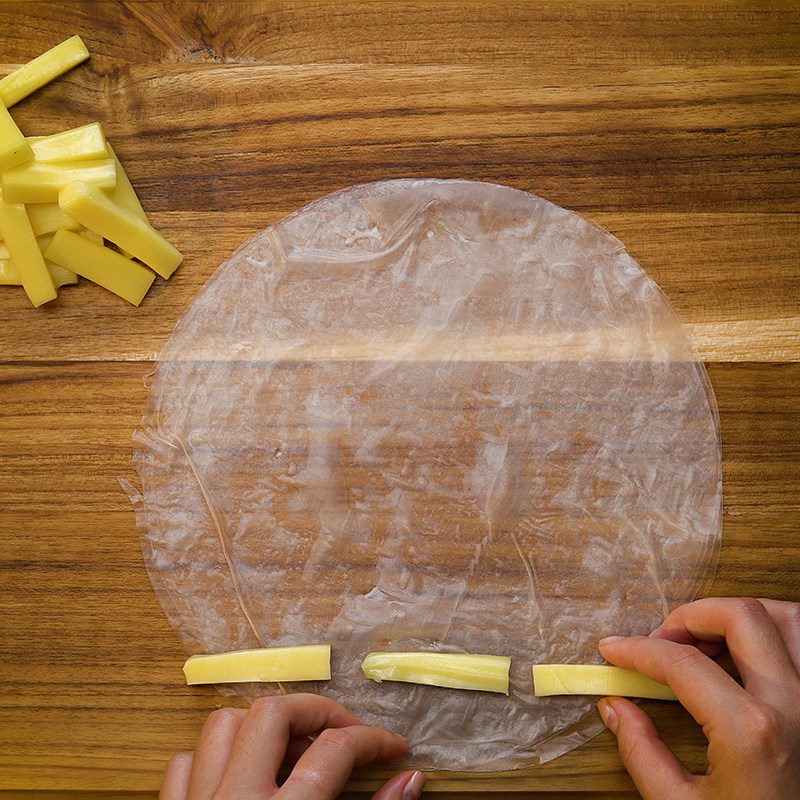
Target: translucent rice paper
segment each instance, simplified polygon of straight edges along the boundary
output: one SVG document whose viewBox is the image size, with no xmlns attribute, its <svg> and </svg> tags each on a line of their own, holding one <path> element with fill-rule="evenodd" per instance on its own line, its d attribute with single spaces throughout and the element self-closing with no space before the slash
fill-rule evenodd
<svg viewBox="0 0 800 800">
<path fill-rule="evenodd" d="M 577 214 L 512 188 L 466 181 L 400 180 L 358 186 L 321 199 L 261 233 L 223 264 L 176 327 L 158 363 L 134 461 L 143 489 L 137 501 L 146 565 L 167 615 L 191 652 L 329 642 L 334 646 L 332 681 L 284 687 L 289 691 L 317 691 L 341 701 L 370 724 L 385 726 L 410 738 L 414 766 L 461 770 L 509 769 L 565 753 L 600 732 L 592 698 L 534 698 L 529 667 L 537 662 L 600 662 L 596 643 L 603 635 L 647 633 L 675 606 L 694 597 L 714 571 L 721 534 L 721 476 L 717 416 L 709 380 L 665 297 L 612 235 Z M 359 665 L 368 651 L 385 649 L 502 654 L 513 657 L 510 696 L 365 680 Z M 236 688 L 248 698 L 279 691 L 274 684 Z"/>
</svg>

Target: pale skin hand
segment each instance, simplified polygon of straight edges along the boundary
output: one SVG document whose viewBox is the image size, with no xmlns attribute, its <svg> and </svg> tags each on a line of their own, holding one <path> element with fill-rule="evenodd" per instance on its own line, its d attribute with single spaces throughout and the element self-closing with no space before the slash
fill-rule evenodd
<svg viewBox="0 0 800 800">
<path fill-rule="evenodd" d="M 650 637 L 610 637 L 600 642 L 600 653 L 614 665 L 638 670 L 657 681 L 668 684 L 708 737 L 708 773 L 700 776 L 689 774 L 663 742 L 648 715 L 632 702 L 618 697 L 601 699 L 598 707 L 606 725 L 616 734 L 622 759 L 644 800 L 797 800 L 800 796 L 800 604 L 747 598 L 708 598 L 677 608 Z M 710 658 L 726 644 L 742 680 L 741 686 Z"/>
<path fill-rule="evenodd" d="M 333 800 L 342 792 L 353 768 L 376 761 L 386 762 L 401 758 L 408 750 L 408 743 L 403 737 L 385 730 L 366 726 L 337 702 L 316 695 L 299 694 L 258 700 L 248 710 L 228 708 L 213 712 L 204 725 L 195 751 L 178 754 L 169 761 L 158 800 Z M 386 783 L 374 796 L 374 800 L 417 800 L 426 781 L 423 773 L 411 770 L 400 773 Z M 292 767 L 288 777 L 278 786 L 278 772 L 285 763 Z"/>
</svg>

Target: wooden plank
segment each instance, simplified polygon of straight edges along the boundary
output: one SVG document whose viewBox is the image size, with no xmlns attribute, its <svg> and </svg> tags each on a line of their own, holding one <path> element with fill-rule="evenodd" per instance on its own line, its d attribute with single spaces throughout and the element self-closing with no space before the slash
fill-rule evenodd
<svg viewBox="0 0 800 800">
<path fill-rule="evenodd" d="M 387 177 L 465 177 L 517 185 L 577 210 L 690 210 L 695 212 L 796 211 L 800 206 L 796 177 L 800 136 L 794 103 L 800 86 L 800 68 L 764 66 L 642 67 L 550 75 L 527 65 L 498 72 L 489 66 L 295 65 L 148 63 L 117 67 L 109 74 L 90 61 L 70 75 L 70 83 L 55 84 L 13 108 L 15 118 L 24 132 L 38 135 L 99 118 L 123 160 L 141 163 L 136 174 L 146 208 L 156 210 L 272 209 L 288 201 L 296 205 L 344 186 Z"/>
<path fill-rule="evenodd" d="M 98 790 L 111 786 L 141 791 L 154 791 L 169 752 L 192 746 L 205 714 L 227 701 L 210 688 L 191 689 L 182 685 L 183 650 L 163 615 L 142 566 L 132 512 L 115 476 L 130 475 L 131 436 L 148 393 L 141 383 L 149 364 L 64 363 L 0 367 L 0 509 L 0 607 L 8 632 L 0 662 L 0 786 L 7 788 Z M 800 412 L 795 401 L 800 385 L 800 364 L 722 364 L 709 367 L 720 407 L 725 448 L 725 539 L 714 595 L 749 593 L 800 600 L 800 545 L 795 534 L 800 517 Z M 629 791 L 630 784 L 616 757 L 613 738 L 605 734 L 579 750 L 545 766 L 521 772 L 471 776 L 443 775 L 432 782 L 432 791 L 582 791 Z M 701 735 L 680 708 L 652 705 L 667 740 L 694 770 L 703 769 Z M 353 787 L 371 790 L 387 770 L 360 772 Z"/>
<path fill-rule="evenodd" d="M 302 63 L 472 64 L 480 60 L 501 69 L 525 63 L 561 71 L 579 65 L 604 72 L 610 63 L 632 66 L 643 64 L 783 64 L 796 62 L 800 51 L 797 9 L 792 3 L 749 4 L 673 2 L 659 5 L 651 2 L 512 2 L 411 3 L 394 0 L 387 2 L 177 2 L 166 5 L 145 2 L 107 3 L 70 3 L 70 20 L 65 19 L 60 3 L 3 3 L 0 7 L 0 28 L 4 33 L 4 58 L 11 63 L 23 62 L 64 38 L 65 28 L 96 40 L 92 50 L 104 64 L 159 61 Z"/>
<path fill-rule="evenodd" d="M 140 419 L 148 393 L 142 381 L 153 365 L 85 363 L 2 367 L 0 434 L 0 501 L 5 512 L 25 512 L 31 508 L 49 513 L 124 512 L 129 506 L 115 479 L 119 475 L 130 475 L 131 436 Z M 800 365 L 776 365 L 728 364 L 711 366 L 710 375 L 716 391 L 722 419 L 726 510 L 732 518 L 747 513 L 795 514 L 800 506 L 800 462 L 798 452 L 796 396 L 792 393 L 800 379 Z"/>
<path fill-rule="evenodd" d="M 800 321 L 797 310 L 800 293 L 800 264 L 796 256 L 796 243 L 800 235 L 800 214 L 684 214 L 632 212 L 611 212 L 588 215 L 620 238 L 645 270 L 657 281 L 689 329 L 700 357 L 708 361 L 787 361 L 800 359 Z M 186 256 L 186 261 L 168 282 L 158 281 L 138 310 L 88 282 L 61 290 L 59 298 L 46 310 L 32 308 L 18 287 L 0 287 L 0 353 L 6 361 L 121 360 L 150 360 L 157 356 L 176 323 L 220 263 L 259 230 L 293 210 L 288 203 L 276 212 L 173 212 L 152 214 L 152 221 Z"/>
<path fill-rule="evenodd" d="M 0 784 L 10 788 L 43 790 L 53 785 L 78 791 L 98 791 L 110 786 L 124 786 L 135 791 L 152 791 L 157 789 L 170 752 L 193 747 L 206 715 L 226 702 L 212 689 L 196 693 L 201 697 L 192 710 L 169 708 L 169 701 L 152 711 L 132 707 L 140 698 L 126 693 L 123 686 L 108 686 L 106 693 L 120 692 L 120 707 L 74 708 L 55 706 L 64 686 L 52 687 L 46 707 L 4 710 L 5 727 L 14 732 L 28 727 L 34 713 L 41 735 L 37 740 L 32 730 L 26 738 L 30 741 L 12 741 L 18 759 L 12 764 L 0 762 Z M 619 762 L 614 738 L 607 732 L 580 749 L 541 767 L 502 773 L 430 773 L 429 791 L 433 793 L 526 793 L 533 790 L 582 792 L 588 789 L 599 792 L 630 791 L 633 785 Z M 698 755 L 702 739 L 688 719 L 666 717 L 653 703 L 647 707 L 670 746 L 687 765 L 697 771 L 705 768 Z M 357 769 L 350 785 L 354 791 L 371 792 L 404 765 Z M 96 683 L 73 684 L 75 691 L 94 692 Z M 150 693 L 168 694 L 161 684 L 150 687 Z"/>
</svg>

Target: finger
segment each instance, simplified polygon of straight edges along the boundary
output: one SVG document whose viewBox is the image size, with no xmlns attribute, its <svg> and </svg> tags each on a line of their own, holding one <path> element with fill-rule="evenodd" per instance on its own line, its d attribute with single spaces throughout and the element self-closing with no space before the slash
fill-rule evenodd
<svg viewBox="0 0 800 800">
<path fill-rule="evenodd" d="M 598 703 L 598 708 L 605 724 L 616 735 L 621 759 L 644 800 L 688 800 L 697 796 L 696 780 L 680 763 L 662 740 L 649 716 L 636 705 L 621 697 L 605 698 Z"/>
<path fill-rule="evenodd" d="M 725 649 L 725 643 L 721 641 L 704 641 L 698 640 L 686 631 L 680 631 L 677 629 L 668 630 L 658 629 L 649 634 L 653 637 L 667 639 L 674 642 L 684 644 L 689 644 L 695 647 L 708 657 L 714 658 L 722 654 Z"/>
<path fill-rule="evenodd" d="M 776 626 L 783 640 L 789 655 L 797 671 L 800 672 L 800 603 L 759 598 Z"/>
<path fill-rule="evenodd" d="M 426 781 L 426 775 L 419 771 L 409 770 L 396 775 L 381 787 L 373 796 L 372 800 L 418 800 Z"/>
<path fill-rule="evenodd" d="M 193 759 L 193 752 L 181 752 L 171 758 L 166 767 L 159 794 L 159 800 L 186 800 L 188 792 Z"/>
<path fill-rule="evenodd" d="M 276 779 L 291 737 L 301 737 L 313 735 L 324 729 L 360 725 L 361 721 L 336 702 L 324 697 L 307 693 L 259 699 L 253 703 L 242 724 L 233 745 L 229 760 L 219 788 L 222 794 L 236 797 L 274 793 L 277 789 Z"/>
<path fill-rule="evenodd" d="M 342 792 L 354 767 L 377 761 L 390 761 L 405 755 L 409 746 L 403 737 L 382 729 L 363 726 L 353 726 L 344 728 L 324 730 L 300 759 L 280 789 L 280 800 L 334 800 Z"/>
<path fill-rule="evenodd" d="M 666 639 L 681 644 L 691 645 L 710 658 L 717 659 L 724 670 L 730 674 L 735 674 L 735 665 L 726 663 L 725 656 L 730 661 L 730 657 L 727 652 L 727 648 L 724 641 L 700 641 L 687 632 L 676 629 L 669 630 L 657 629 L 650 634 L 650 637 Z"/>
<path fill-rule="evenodd" d="M 725 725 L 735 727 L 738 709 L 752 700 L 746 691 L 717 664 L 694 647 L 655 637 L 634 637 L 620 638 L 613 637 L 600 641 L 600 652 L 610 662 L 618 666 L 636 670 L 659 682 L 668 684 L 679 700 L 699 724 L 704 726 Z"/>
<path fill-rule="evenodd" d="M 782 694 L 782 687 L 790 680 L 797 681 L 798 674 L 775 624 L 762 603 L 752 598 L 706 598 L 680 607 L 668 616 L 654 635 L 660 638 L 666 631 L 670 639 L 676 635 L 689 634 L 698 640 L 709 641 L 725 640 L 732 658 L 747 689 L 757 695 L 766 694 L 772 696 L 776 690 Z"/>
<path fill-rule="evenodd" d="M 202 728 L 196 749 L 189 785 L 188 800 L 210 800 L 219 785 L 228 762 L 234 741 L 247 713 L 245 709 L 223 708 L 211 713 Z"/>
</svg>

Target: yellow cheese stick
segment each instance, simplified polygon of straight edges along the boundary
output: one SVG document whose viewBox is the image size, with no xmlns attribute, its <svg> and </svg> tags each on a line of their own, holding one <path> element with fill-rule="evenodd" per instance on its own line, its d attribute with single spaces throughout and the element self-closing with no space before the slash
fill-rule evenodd
<svg viewBox="0 0 800 800">
<path fill-rule="evenodd" d="M 25 164 L 3 172 L 2 177 L 2 192 L 8 202 L 31 203 L 55 203 L 62 188 L 72 182 L 80 181 L 111 189 L 116 185 L 116 170 L 112 158 L 93 161 L 44 164 L 36 162 Z"/>
<path fill-rule="evenodd" d="M 57 203 L 42 203 L 40 204 L 32 204 L 26 207 L 29 219 L 34 232 L 37 237 L 45 234 L 52 233 L 59 229 L 64 228 L 70 230 L 79 230 L 81 224 L 66 215 Z"/>
<path fill-rule="evenodd" d="M 109 157 L 109 153 L 104 135 L 98 122 L 46 136 L 26 137 L 32 149 L 35 160 L 41 163 L 56 162 L 77 162 L 91 160 L 105 159 Z"/>
<path fill-rule="evenodd" d="M 37 307 L 56 298 L 57 292 L 51 276 L 46 266 L 26 213 L 24 205 L 5 202 L 0 199 L 0 226 L 7 247 L 25 291 L 33 305 Z"/>
<path fill-rule="evenodd" d="M 56 203 L 48 203 L 44 204 L 31 204 L 25 207 L 34 233 L 37 237 L 53 232 L 61 228 L 77 231 L 81 228 L 80 224 L 66 215 Z M 0 232 L 0 242 L 3 236 Z"/>
<path fill-rule="evenodd" d="M 6 170 L 31 160 L 34 156 L 31 147 L 19 129 L 5 106 L 0 103 L 0 170 Z"/>
<path fill-rule="evenodd" d="M 308 645 L 304 646 L 243 650 L 216 654 L 192 656 L 186 661 L 183 669 L 188 685 L 216 683 L 263 682 L 287 682 L 331 679 L 330 660 L 331 649 L 329 645 Z"/>
<path fill-rule="evenodd" d="M 106 247 L 67 230 L 58 230 L 44 254 L 47 259 L 88 279 L 116 294 L 134 305 L 138 306 L 150 287 L 155 277 L 154 273 L 137 263 Z"/>
<path fill-rule="evenodd" d="M 111 145 L 108 143 L 108 149 L 115 162 L 117 171 L 117 181 L 115 189 L 110 193 L 111 199 L 118 205 L 136 215 L 149 224 L 147 217 L 136 193 L 123 167 Z M 122 253 L 131 258 L 131 254 L 123 249 Z"/>
<path fill-rule="evenodd" d="M 104 245 L 103 237 L 96 233 L 85 228 L 80 230 L 80 235 L 84 237 L 101 245 Z"/>
<path fill-rule="evenodd" d="M 75 273 L 46 259 L 45 264 L 53 277 L 55 283 L 56 278 L 63 280 L 61 285 L 68 284 L 77 284 L 79 281 L 79 276 Z M 37 237 L 37 243 L 42 254 L 52 241 L 54 233 L 50 233 L 45 235 Z M 79 235 L 91 240 L 95 235 L 85 230 L 81 230 Z M 102 245 L 102 239 L 98 237 L 97 241 Z"/>
<path fill-rule="evenodd" d="M 451 688 L 488 691 L 508 694 L 510 658 L 491 655 L 454 654 L 419 652 L 374 652 L 367 655 L 362 664 L 363 675 L 377 682 L 388 681 L 397 681 L 423 684 Z"/>
<path fill-rule="evenodd" d="M 59 204 L 64 211 L 87 228 L 96 232 L 126 251 L 152 268 L 163 278 L 169 278 L 182 260 L 182 255 L 165 239 L 144 221 L 129 211 L 120 207 L 95 186 L 84 183 L 73 183 L 64 188 L 59 195 Z"/>
<path fill-rule="evenodd" d="M 68 39 L 32 60 L 0 80 L 0 100 L 7 107 L 11 106 L 88 58 L 89 52 L 80 37 L 76 35 Z"/>
<path fill-rule="evenodd" d="M 676 700 L 674 693 L 665 685 L 656 682 L 638 672 L 613 666 L 603 665 L 544 664 L 532 666 L 535 696 L 568 695 L 585 695 L 622 696 L 670 700 Z"/>
<path fill-rule="evenodd" d="M 0 243 L 0 285 L 22 285 L 18 272 L 4 244 Z M 45 263 L 57 288 L 66 285 L 76 285 L 79 281 L 79 275 L 63 267 L 45 259 Z M 37 236 L 37 243 L 39 248 L 43 253 L 52 240 L 54 234 L 50 233 L 42 236 Z M 85 238 L 103 245 L 102 237 L 90 231 L 84 229 L 79 232 Z M 37 206 L 28 206 L 27 210 L 30 219 L 30 209 Z"/>
<path fill-rule="evenodd" d="M 147 223 L 147 218 L 145 212 L 133 187 L 122 165 L 112 147 L 110 143 L 107 143 L 108 150 L 115 162 L 117 173 L 117 180 L 115 188 L 110 194 L 111 199 L 119 206 L 129 211 Z"/>
<path fill-rule="evenodd" d="M 37 237 L 37 243 L 41 251 L 43 251 L 52 239 L 52 234 L 39 237 Z M 10 253 L 5 243 L 0 242 L 0 259 L 11 259 Z"/>
<path fill-rule="evenodd" d="M 77 284 L 79 280 L 77 274 L 51 262 L 45 261 L 45 263 L 56 288 L 64 286 Z M 14 264 L 10 259 L 5 259 L 0 257 L 0 285 L 8 285 L 21 286 L 22 282 Z"/>
</svg>

